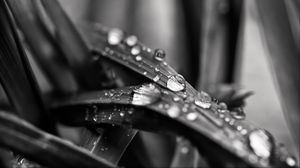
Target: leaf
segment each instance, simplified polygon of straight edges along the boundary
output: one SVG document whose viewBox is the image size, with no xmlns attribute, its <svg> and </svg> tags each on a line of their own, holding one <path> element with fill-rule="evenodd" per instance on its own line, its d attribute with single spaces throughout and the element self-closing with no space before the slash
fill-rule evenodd
<svg viewBox="0 0 300 168">
<path fill-rule="evenodd" d="M 111 168 L 115 166 L 103 159 L 92 155 L 87 151 L 76 146 L 67 141 L 61 139 L 52 135 L 46 133 L 38 129 L 32 125 L 25 121 L 13 115 L 8 112 L 0 111 L 0 131 L 1 135 L 0 142 L 0 146 L 5 147 L 24 155 L 26 157 L 43 165 L 51 167 L 88 167 L 92 168 L 101 167 Z"/>
</svg>

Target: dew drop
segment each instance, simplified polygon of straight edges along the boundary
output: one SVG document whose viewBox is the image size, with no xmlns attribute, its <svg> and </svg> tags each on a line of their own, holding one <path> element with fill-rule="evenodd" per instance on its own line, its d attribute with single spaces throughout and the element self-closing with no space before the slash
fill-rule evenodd
<svg viewBox="0 0 300 168">
<path fill-rule="evenodd" d="M 125 39 L 125 43 L 129 46 L 131 47 L 136 45 L 138 41 L 137 37 L 133 35 L 130 36 L 129 36 Z"/>
<path fill-rule="evenodd" d="M 176 96 L 174 98 L 173 96 L 173 101 L 178 102 L 180 99 L 180 97 Z"/>
<path fill-rule="evenodd" d="M 119 29 L 113 28 L 115 29 L 111 29 L 108 33 L 107 40 L 110 45 L 118 45 L 121 41 L 123 37 L 123 32 Z"/>
<path fill-rule="evenodd" d="M 132 100 L 132 104 L 137 105 L 142 105 L 140 106 L 151 104 L 157 101 L 160 97 L 161 93 L 159 89 L 153 84 L 145 84 L 141 86 L 133 91 L 134 92 Z"/>
<path fill-rule="evenodd" d="M 154 82 L 158 82 L 160 78 L 157 74 L 153 79 Z"/>
<path fill-rule="evenodd" d="M 142 57 L 139 55 L 138 54 L 135 58 L 135 59 L 137 62 L 142 61 Z"/>
<path fill-rule="evenodd" d="M 200 93 L 199 92 L 195 98 L 195 104 L 200 107 L 205 109 L 209 109 L 211 106 L 211 97 L 206 93 L 202 91 Z"/>
<path fill-rule="evenodd" d="M 159 67 L 157 67 L 153 70 L 155 70 L 155 72 L 159 72 L 159 70 L 160 72 Z"/>
<path fill-rule="evenodd" d="M 125 116 L 125 113 L 124 112 L 120 112 L 120 116 L 123 117 Z"/>
<path fill-rule="evenodd" d="M 131 54 L 133 55 L 137 55 L 140 54 L 141 50 L 140 46 L 134 46 L 131 50 Z"/>
<path fill-rule="evenodd" d="M 179 116 L 180 114 L 180 109 L 175 105 L 173 105 L 169 107 L 167 111 L 168 115 L 172 118 L 175 118 Z"/>
<path fill-rule="evenodd" d="M 271 134 L 264 130 L 259 129 L 251 132 L 248 137 L 249 143 L 249 145 L 251 149 L 257 156 L 262 158 L 267 159 L 271 156 L 271 154 L 273 147 L 273 139 L 271 135 Z"/>
<path fill-rule="evenodd" d="M 168 77 L 167 86 L 167 88 L 171 90 L 172 91 L 176 92 L 184 90 L 186 87 L 185 80 L 183 76 L 179 75 L 175 75 Z"/>
<path fill-rule="evenodd" d="M 236 119 L 239 120 L 243 120 L 247 117 L 246 116 L 244 112 L 243 108 L 235 108 L 231 111 L 230 112 L 231 116 Z"/>
<path fill-rule="evenodd" d="M 180 153 L 187 154 L 189 152 L 189 148 L 185 146 L 183 147 L 182 147 L 180 151 L 182 152 Z"/>
<path fill-rule="evenodd" d="M 156 49 L 154 52 L 154 59 L 158 61 L 163 61 L 165 58 L 166 54 L 164 50 L 160 49 Z"/>
<path fill-rule="evenodd" d="M 198 114 L 195 112 L 190 112 L 192 113 L 188 113 L 186 116 L 187 120 L 193 121 L 197 119 L 198 118 Z"/>
<path fill-rule="evenodd" d="M 143 71 L 143 75 L 147 75 L 147 74 L 146 70 L 144 73 Z"/>
<path fill-rule="evenodd" d="M 286 164 L 290 167 L 296 167 L 296 163 L 297 165 L 296 160 L 294 157 L 288 156 L 286 159 Z"/>
</svg>

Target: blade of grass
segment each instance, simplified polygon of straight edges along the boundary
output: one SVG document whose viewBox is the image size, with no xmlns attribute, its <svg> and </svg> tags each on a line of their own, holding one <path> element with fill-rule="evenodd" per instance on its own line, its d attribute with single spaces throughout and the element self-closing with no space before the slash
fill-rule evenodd
<svg viewBox="0 0 300 168">
<path fill-rule="evenodd" d="M 60 94 L 64 94 L 71 93 L 77 90 L 77 85 L 74 80 L 75 80 L 73 75 L 70 71 L 66 64 L 66 60 L 63 60 L 63 53 L 58 45 L 55 40 L 42 22 L 37 12 L 39 12 L 33 6 L 31 0 L 17 1 L 19 0 L 9 0 L 7 2 L 17 23 L 24 35 L 25 39 L 29 46 L 35 58 L 41 66 L 40 67 L 46 72 L 46 76 L 51 80 L 49 80 L 55 88 Z"/>
<path fill-rule="evenodd" d="M 214 166 L 222 166 L 229 167 L 233 165 L 240 166 L 249 166 L 257 167 L 262 166 L 260 162 L 250 162 L 247 157 L 254 154 L 252 150 L 246 147 L 238 147 L 237 151 L 232 144 L 233 141 L 240 141 L 244 146 L 247 136 L 239 136 L 240 133 L 233 127 L 227 127 L 219 122 L 218 117 L 213 115 L 217 109 L 213 108 L 206 110 L 201 109 L 197 107 L 189 107 L 186 112 L 181 111 L 185 101 L 179 101 L 174 104 L 173 99 L 176 94 L 155 85 L 163 93 L 156 102 L 142 106 L 135 106 L 133 103 L 133 90 L 142 86 L 136 86 L 117 89 L 98 92 L 91 92 L 75 96 L 68 99 L 59 101 L 54 107 L 54 112 L 57 117 L 62 123 L 72 125 L 115 125 L 139 129 L 146 131 L 165 133 L 173 133 L 188 138 L 198 149 L 201 154 L 206 157 L 209 165 Z M 268 166 L 273 167 L 280 166 L 284 166 L 285 160 L 280 153 L 275 152 L 274 157 Z M 199 115 L 198 119 L 192 122 L 185 118 L 188 113 L 197 111 Z M 179 116 L 174 118 L 169 115 L 168 109 L 180 109 Z M 234 121 L 242 125 L 250 132 L 256 128 L 244 122 Z M 160 104 L 168 104 L 171 108 L 161 108 Z M 245 155 L 242 156 L 237 153 L 242 150 Z M 107 96 L 107 94 L 111 94 L 116 96 Z M 231 117 L 228 115 L 224 118 Z M 218 163 L 214 162 L 218 159 Z M 279 150 L 274 147 L 274 150 Z"/>
<path fill-rule="evenodd" d="M 8 148 L 18 153 L 22 154 L 26 157 L 43 165 L 51 167 L 58 167 L 56 168 L 68 167 L 72 168 L 79 167 L 92 167 L 97 168 L 102 167 L 111 168 L 115 166 L 103 159 L 96 157 L 92 155 L 87 151 L 73 145 L 69 142 L 61 140 L 57 137 L 53 136 L 42 131 L 25 121 L 11 114 L 8 114 L 8 112 L 0 111 L 0 131 L 1 135 L 0 142 L 0 146 Z"/>
<path fill-rule="evenodd" d="M 101 84 L 109 80 L 104 72 L 101 65 L 96 62 L 92 60 L 92 56 L 83 40 L 81 38 L 76 29 L 64 12 L 59 4 L 56 0 L 54 1 L 42 1 L 42 2 L 54 25 L 55 26 L 57 42 L 60 43 L 61 48 L 72 69 L 74 70 L 76 75 L 78 75 L 78 82 L 81 90 L 90 89 L 97 89 L 101 88 Z M 93 153 L 115 164 L 117 164 L 129 144 L 137 132 L 134 130 L 126 130 L 118 128 L 110 127 L 112 128 L 107 128 L 97 134 L 89 130 L 85 129 L 82 131 L 88 136 L 84 137 L 82 136 L 82 141 L 81 145 L 86 148 L 92 150 Z M 107 148 L 112 149 L 108 152 L 103 152 L 101 148 Z"/>
<path fill-rule="evenodd" d="M 54 132 L 54 127 L 52 122 L 51 122 L 44 109 L 42 100 L 40 97 L 39 90 L 36 83 L 25 53 L 20 42 L 16 33 L 16 28 L 9 13 L 6 3 L 2 0 L 0 2 L 0 42 L 0 80 L 11 102 L 16 109 L 17 112 L 28 121 L 41 128 L 48 131 Z"/>
</svg>

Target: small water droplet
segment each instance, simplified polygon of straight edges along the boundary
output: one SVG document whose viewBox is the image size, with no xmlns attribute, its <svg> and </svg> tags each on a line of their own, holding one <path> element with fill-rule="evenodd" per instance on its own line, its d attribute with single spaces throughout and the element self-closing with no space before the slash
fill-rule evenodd
<svg viewBox="0 0 300 168">
<path fill-rule="evenodd" d="M 138 41 L 137 37 L 133 35 L 130 36 L 129 36 L 125 39 L 125 43 L 129 46 L 131 47 L 136 45 Z"/>
<path fill-rule="evenodd" d="M 155 72 L 159 72 L 159 70 L 160 72 L 159 67 L 155 67 L 154 71 L 155 69 Z"/>
<path fill-rule="evenodd" d="M 182 77 L 184 76 L 182 76 L 178 74 L 179 75 L 175 75 L 168 77 L 167 86 L 167 88 L 171 90 L 172 91 L 176 92 L 184 90 L 186 86 L 185 81 L 186 80 Z"/>
<path fill-rule="evenodd" d="M 137 55 L 140 54 L 141 50 L 140 46 L 134 46 L 131 50 L 131 54 L 133 55 Z"/>
<path fill-rule="evenodd" d="M 219 105 L 219 109 L 222 110 L 227 110 L 227 108 L 228 108 L 226 103 L 222 102 L 220 102 Z"/>
<path fill-rule="evenodd" d="M 209 109 L 211 106 L 211 97 L 206 93 L 202 91 L 200 93 L 199 92 L 195 98 L 195 104 L 200 107 L 205 109 Z"/>
<path fill-rule="evenodd" d="M 243 129 L 239 132 L 241 132 L 241 134 L 245 135 L 249 132 L 245 129 Z"/>
<path fill-rule="evenodd" d="M 153 79 L 154 82 L 158 82 L 160 78 L 159 75 L 156 75 Z"/>
<path fill-rule="evenodd" d="M 190 112 L 192 113 L 188 113 L 186 116 L 187 120 L 193 121 L 197 119 L 198 118 L 198 114 L 195 112 Z"/>
<path fill-rule="evenodd" d="M 107 40 L 110 45 L 118 45 L 121 41 L 123 37 L 123 32 L 119 29 L 113 28 L 115 29 L 111 29 L 108 33 Z"/>
<path fill-rule="evenodd" d="M 297 165 L 296 160 L 294 157 L 288 156 L 286 159 L 286 164 L 290 167 L 296 167 L 296 163 Z"/>
<path fill-rule="evenodd" d="M 248 137 L 249 143 L 249 145 L 252 150 L 257 156 L 262 158 L 267 159 L 271 156 L 271 154 L 273 147 L 273 139 L 271 135 L 271 134 L 266 131 L 261 129 L 258 129 L 251 132 Z"/>
<path fill-rule="evenodd" d="M 178 102 L 180 99 L 180 97 L 176 96 L 174 96 L 173 99 L 173 101 Z"/>
<path fill-rule="evenodd" d="M 144 73 L 143 71 L 143 75 L 147 75 L 147 74 L 146 70 Z"/>
<path fill-rule="evenodd" d="M 175 118 L 179 116 L 180 114 L 180 109 L 175 105 L 173 105 L 169 107 L 168 108 L 167 112 L 168 114 L 171 118 Z"/>
<path fill-rule="evenodd" d="M 183 147 L 182 147 L 180 151 L 182 152 L 180 153 L 187 154 L 189 152 L 189 148 L 185 146 Z"/>
<path fill-rule="evenodd" d="M 120 116 L 123 117 L 125 116 L 125 113 L 124 112 L 120 112 Z"/>
<path fill-rule="evenodd" d="M 137 62 L 142 61 L 142 57 L 139 55 L 138 54 L 135 58 L 135 59 Z"/>
<path fill-rule="evenodd" d="M 145 84 L 140 87 L 134 90 L 133 93 L 134 91 L 132 102 L 132 104 L 137 105 L 146 105 L 151 104 L 157 101 L 160 97 L 161 93 L 159 89 L 153 84 Z"/>
<path fill-rule="evenodd" d="M 225 122 L 230 122 L 230 118 L 229 117 L 225 117 L 224 121 L 225 119 Z"/>
<path fill-rule="evenodd" d="M 231 111 L 230 112 L 231 116 L 236 119 L 239 120 L 244 120 L 246 118 L 246 114 L 244 112 L 243 108 L 235 108 Z"/>
<path fill-rule="evenodd" d="M 154 52 L 154 59 L 158 61 L 163 61 L 165 57 L 165 55 L 166 55 L 164 50 L 160 49 L 156 49 Z"/>
</svg>

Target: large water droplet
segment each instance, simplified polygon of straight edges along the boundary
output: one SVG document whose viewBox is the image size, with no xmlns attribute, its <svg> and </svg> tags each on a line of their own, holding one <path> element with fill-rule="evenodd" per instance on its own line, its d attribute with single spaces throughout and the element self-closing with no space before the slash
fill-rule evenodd
<svg viewBox="0 0 300 168">
<path fill-rule="evenodd" d="M 160 49 L 156 49 L 154 52 L 154 59 L 158 61 L 163 61 L 165 57 L 165 55 L 166 55 L 164 50 Z"/>
<path fill-rule="evenodd" d="M 129 46 L 131 47 L 136 45 L 138 41 L 137 37 L 133 35 L 130 36 L 129 36 L 125 39 L 125 43 Z"/>
<path fill-rule="evenodd" d="M 185 78 L 184 80 L 183 76 L 179 75 L 174 75 L 169 77 L 168 76 L 167 87 L 167 88 L 175 92 L 181 91 L 185 89 L 186 85 L 185 82 Z"/>
<path fill-rule="evenodd" d="M 141 47 L 139 46 L 135 46 L 131 49 L 131 53 L 132 55 L 136 55 L 140 54 L 141 50 Z"/>
<path fill-rule="evenodd" d="M 172 118 L 175 118 L 179 116 L 180 114 L 180 109 L 175 105 L 171 105 L 167 110 L 168 115 Z"/>
<path fill-rule="evenodd" d="M 132 104 L 137 105 L 142 105 L 140 106 L 151 104 L 157 101 L 160 97 L 161 93 L 159 89 L 153 84 L 145 84 L 138 88 L 133 91 L 134 92 L 132 100 Z"/>
<path fill-rule="evenodd" d="M 259 129 L 251 132 L 248 137 L 249 139 L 249 145 L 252 150 L 257 156 L 262 158 L 267 159 L 271 156 L 271 154 L 273 147 L 273 141 L 272 136 L 268 132 L 264 130 Z"/>
<path fill-rule="evenodd" d="M 115 29 L 111 29 L 108 33 L 107 40 L 110 45 L 118 45 L 122 40 L 123 36 L 123 32 L 119 29 L 113 28 Z"/>
<path fill-rule="evenodd" d="M 235 108 L 231 111 L 230 112 L 231 116 L 236 119 L 239 120 L 243 120 L 247 117 L 246 116 L 244 112 L 243 108 Z"/>
<path fill-rule="evenodd" d="M 195 98 L 195 104 L 200 107 L 206 109 L 210 108 L 211 106 L 211 97 L 206 93 L 202 91 L 200 93 L 199 92 Z"/>
</svg>

